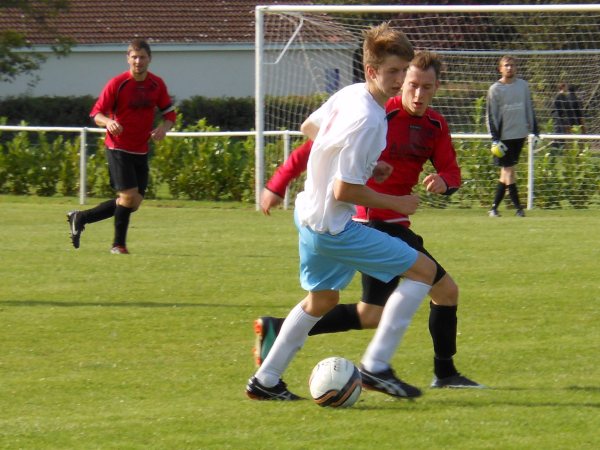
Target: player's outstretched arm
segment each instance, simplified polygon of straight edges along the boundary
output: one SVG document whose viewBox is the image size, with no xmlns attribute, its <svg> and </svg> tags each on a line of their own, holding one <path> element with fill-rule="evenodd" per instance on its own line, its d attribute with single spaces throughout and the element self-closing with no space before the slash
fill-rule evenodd
<svg viewBox="0 0 600 450">
<path fill-rule="evenodd" d="M 285 196 L 285 192 L 290 182 L 301 175 L 306 170 L 312 146 L 312 141 L 308 140 L 293 151 L 282 165 L 278 167 L 273 175 L 266 184 L 266 188 L 272 192 L 283 198 Z"/>
<path fill-rule="evenodd" d="M 278 167 L 273 175 L 266 184 L 261 194 L 260 208 L 265 215 L 270 215 L 270 209 L 282 203 L 287 188 L 290 182 L 298 177 L 306 170 L 312 146 L 312 141 L 308 140 L 293 151 L 282 165 Z"/>
<path fill-rule="evenodd" d="M 396 196 L 377 192 L 365 185 L 347 183 L 336 178 L 334 185 L 334 195 L 336 200 L 372 208 L 389 209 L 399 212 L 405 215 L 411 215 L 415 213 L 419 204 L 419 197 L 415 195 Z"/>
</svg>

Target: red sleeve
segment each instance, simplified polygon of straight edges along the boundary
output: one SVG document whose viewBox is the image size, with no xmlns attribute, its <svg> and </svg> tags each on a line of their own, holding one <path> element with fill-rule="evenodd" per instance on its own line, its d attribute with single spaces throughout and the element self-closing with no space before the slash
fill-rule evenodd
<svg viewBox="0 0 600 450">
<path fill-rule="evenodd" d="M 442 120 L 442 130 L 440 142 L 435 148 L 431 160 L 436 171 L 444 180 L 448 188 L 445 194 L 449 195 L 458 190 L 461 184 L 461 172 L 457 162 L 455 149 L 454 149 L 446 120 Z"/>
<path fill-rule="evenodd" d="M 92 109 L 90 113 L 91 119 L 99 113 L 101 113 L 108 117 L 111 117 L 115 103 L 116 94 L 116 90 L 118 83 L 118 77 L 114 77 L 105 85 Z"/>
<path fill-rule="evenodd" d="M 290 182 L 301 175 L 307 169 L 307 165 L 312 145 L 312 141 L 308 140 L 293 151 L 286 160 L 283 165 L 279 166 L 271 178 L 266 185 L 267 189 L 283 198 L 284 198 L 286 189 Z"/>
<path fill-rule="evenodd" d="M 158 100 L 157 105 L 162 115 L 164 120 L 168 120 L 174 123 L 176 122 L 176 114 L 174 104 L 173 106 L 172 101 L 167 89 L 166 85 L 162 79 L 160 79 L 161 88 L 161 92 Z"/>
</svg>

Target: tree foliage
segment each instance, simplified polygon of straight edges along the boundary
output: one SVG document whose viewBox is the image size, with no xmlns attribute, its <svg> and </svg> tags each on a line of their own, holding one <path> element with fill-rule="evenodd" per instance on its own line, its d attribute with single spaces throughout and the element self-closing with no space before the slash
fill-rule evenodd
<svg viewBox="0 0 600 450">
<path fill-rule="evenodd" d="M 52 19 L 62 12 L 68 10 L 70 0 L 1 0 L 0 5 L 0 14 L 22 17 L 23 23 L 32 26 L 24 31 L 17 27 L 0 29 L 0 82 L 11 82 L 18 76 L 22 74 L 31 74 L 39 69 L 46 58 L 42 53 L 33 50 L 33 44 L 28 36 L 28 32 L 34 29 L 43 30 L 45 34 L 52 37 L 50 44 L 52 51 L 60 57 L 68 54 L 74 42 L 71 38 L 61 35 L 52 24 Z M 32 84 L 38 79 L 34 78 Z"/>
</svg>

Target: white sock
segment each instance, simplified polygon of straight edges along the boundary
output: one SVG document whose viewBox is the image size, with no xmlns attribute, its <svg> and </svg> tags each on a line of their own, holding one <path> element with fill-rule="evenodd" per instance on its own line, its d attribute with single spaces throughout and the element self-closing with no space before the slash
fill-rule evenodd
<svg viewBox="0 0 600 450">
<path fill-rule="evenodd" d="M 286 318 L 274 343 L 263 363 L 257 371 L 255 376 L 262 385 L 266 387 L 271 387 L 277 384 L 283 373 L 298 350 L 302 347 L 308 336 L 309 332 L 321 317 L 315 317 L 308 314 L 304 311 L 299 302 L 290 312 Z"/>
<path fill-rule="evenodd" d="M 422 301 L 428 293 L 432 286 L 408 279 L 404 279 L 388 299 L 383 311 L 381 319 L 375 334 L 364 355 L 361 362 L 364 368 L 370 372 L 380 372 L 389 368 L 391 358 L 398 347 L 407 328 Z"/>
</svg>

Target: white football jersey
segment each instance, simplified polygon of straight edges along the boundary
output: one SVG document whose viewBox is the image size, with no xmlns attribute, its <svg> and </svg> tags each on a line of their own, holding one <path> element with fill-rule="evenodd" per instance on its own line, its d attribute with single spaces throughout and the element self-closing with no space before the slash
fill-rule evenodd
<svg viewBox="0 0 600 450">
<path fill-rule="evenodd" d="M 309 120 L 319 126 L 319 131 L 314 141 L 308 162 L 306 180 L 303 191 L 298 196 L 296 202 L 297 213 L 301 223 L 320 233 L 339 234 L 356 212 L 353 204 L 338 201 L 334 197 L 333 189 L 335 178 L 348 183 L 364 185 L 371 175 L 379 157 L 386 145 L 387 123 L 385 109 L 379 105 L 369 92 L 365 83 L 360 83 L 345 87 L 333 95 L 318 109 L 310 115 Z"/>
</svg>

